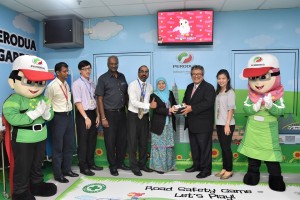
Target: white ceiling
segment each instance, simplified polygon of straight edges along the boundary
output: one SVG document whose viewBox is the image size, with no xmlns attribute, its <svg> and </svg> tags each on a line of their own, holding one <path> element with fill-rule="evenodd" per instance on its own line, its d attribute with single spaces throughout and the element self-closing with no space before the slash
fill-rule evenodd
<svg viewBox="0 0 300 200">
<path fill-rule="evenodd" d="M 120 16 L 143 15 L 156 14 L 157 10 L 178 9 L 208 9 L 212 9 L 215 11 L 228 11 L 251 10 L 273 9 L 282 8 L 289 8 L 300 7 L 300 0 L 0 0 L 0 4 L 34 19 L 41 21 L 48 17 L 60 15 L 76 15 L 83 19 L 96 18 L 101 17 Z"/>
</svg>

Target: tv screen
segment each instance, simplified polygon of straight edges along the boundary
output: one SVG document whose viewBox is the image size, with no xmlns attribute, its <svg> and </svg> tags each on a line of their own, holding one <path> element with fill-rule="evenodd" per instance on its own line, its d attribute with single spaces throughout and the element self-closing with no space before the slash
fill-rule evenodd
<svg viewBox="0 0 300 200">
<path fill-rule="evenodd" d="M 163 45 L 186 44 L 200 44 L 209 45 L 213 44 L 213 10 L 182 10 L 180 11 L 158 11 L 157 17 L 158 21 L 158 45 Z"/>
</svg>

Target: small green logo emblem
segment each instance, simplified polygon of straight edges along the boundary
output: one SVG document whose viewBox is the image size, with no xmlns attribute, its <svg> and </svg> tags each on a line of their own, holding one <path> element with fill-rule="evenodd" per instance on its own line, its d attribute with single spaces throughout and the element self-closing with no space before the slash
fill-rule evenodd
<svg viewBox="0 0 300 200">
<path fill-rule="evenodd" d="M 87 193 L 96 193 L 104 191 L 106 189 L 106 185 L 99 183 L 92 183 L 94 184 L 89 184 L 85 186 L 84 186 L 82 190 Z"/>
</svg>

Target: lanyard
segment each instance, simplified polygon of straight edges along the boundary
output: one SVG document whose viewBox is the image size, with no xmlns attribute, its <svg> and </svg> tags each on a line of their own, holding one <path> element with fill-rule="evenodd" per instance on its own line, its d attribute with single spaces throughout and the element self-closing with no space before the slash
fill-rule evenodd
<svg viewBox="0 0 300 200">
<path fill-rule="evenodd" d="M 61 85 L 61 84 L 58 83 L 60 87 L 60 88 L 64 95 L 67 101 L 68 104 L 68 97 L 66 84 L 65 87 L 66 91 L 64 91 Z"/>
<path fill-rule="evenodd" d="M 141 84 L 138 78 L 137 80 L 138 82 L 140 87 L 141 93 L 141 97 L 142 95 L 144 99 L 146 92 L 146 88 L 147 84 L 145 82 L 144 85 L 145 83 L 144 87 L 144 91 Z"/>
<path fill-rule="evenodd" d="M 81 76 L 80 78 L 84 83 L 89 93 L 91 99 L 93 99 L 92 95 L 93 97 L 91 90 L 92 87 L 91 84 L 89 89 L 86 83 L 82 78 Z"/>
</svg>

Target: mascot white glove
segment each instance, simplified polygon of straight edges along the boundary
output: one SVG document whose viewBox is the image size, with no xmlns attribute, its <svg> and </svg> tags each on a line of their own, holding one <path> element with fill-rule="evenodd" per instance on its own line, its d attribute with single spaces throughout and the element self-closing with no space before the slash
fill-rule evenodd
<svg viewBox="0 0 300 200">
<path fill-rule="evenodd" d="M 258 112 L 261 106 L 262 100 L 262 98 L 258 98 L 260 99 L 254 104 L 253 105 L 253 110 L 256 112 Z"/>
<path fill-rule="evenodd" d="M 42 115 L 43 119 L 47 120 L 50 119 L 51 115 L 50 108 L 51 108 L 51 104 L 49 103 L 47 104 L 46 105 L 45 111 Z"/>
<path fill-rule="evenodd" d="M 40 101 L 36 107 L 36 109 L 35 110 L 26 112 L 27 115 L 33 120 L 37 119 L 38 117 L 42 116 L 42 115 L 45 111 L 47 105 L 46 104 L 44 100 Z"/>
<path fill-rule="evenodd" d="M 268 95 L 264 97 L 265 106 L 268 110 L 269 109 L 271 108 L 273 104 L 272 97 L 271 93 L 268 94 Z"/>
</svg>

